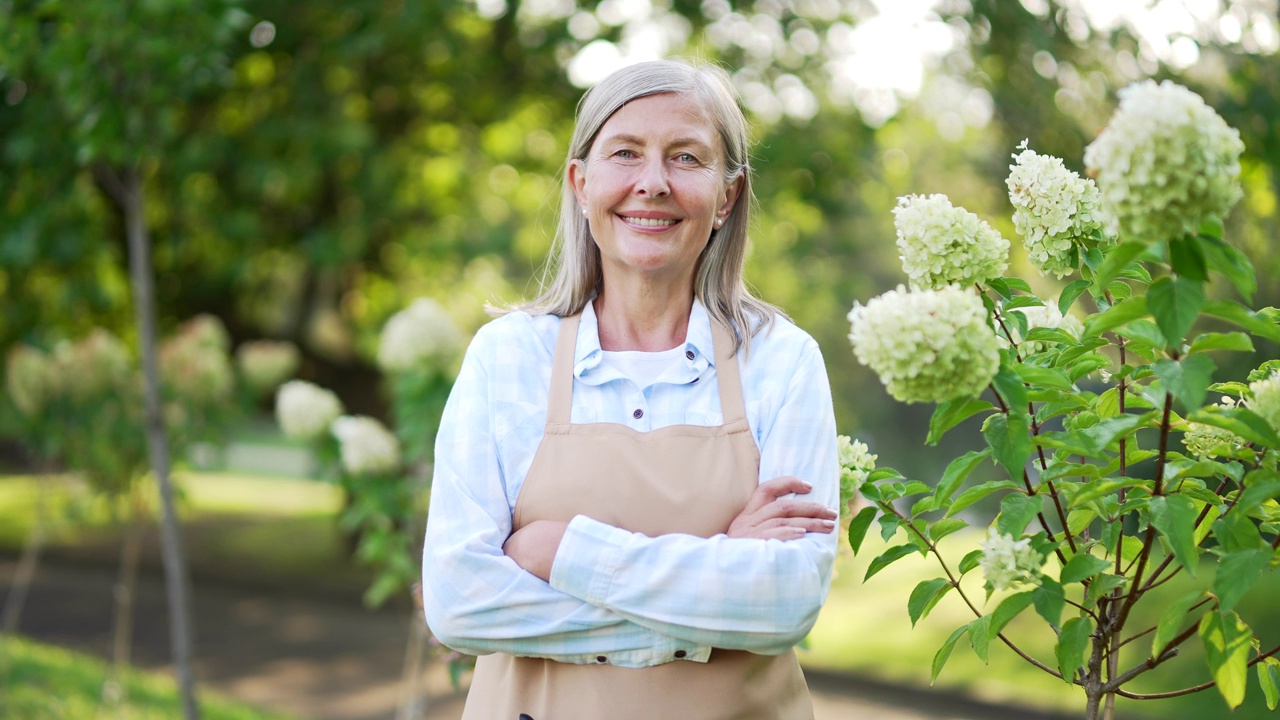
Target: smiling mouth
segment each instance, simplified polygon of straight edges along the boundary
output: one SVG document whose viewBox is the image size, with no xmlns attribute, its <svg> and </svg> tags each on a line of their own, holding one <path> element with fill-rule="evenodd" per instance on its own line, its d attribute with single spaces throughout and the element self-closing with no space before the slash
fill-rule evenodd
<svg viewBox="0 0 1280 720">
<path fill-rule="evenodd" d="M 680 220 L 674 219 L 643 218 L 627 216 L 619 216 L 627 223 L 643 227 L 669 227 L 677 224 Z"/>
</svg>

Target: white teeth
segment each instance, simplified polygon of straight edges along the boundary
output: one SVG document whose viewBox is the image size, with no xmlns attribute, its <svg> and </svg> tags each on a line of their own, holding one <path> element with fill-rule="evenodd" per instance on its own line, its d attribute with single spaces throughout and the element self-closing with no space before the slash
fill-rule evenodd
<svg viewBox="0 0 1280 720">
<path fill-rule="evenodd" d="M 676 224 L 677 220 L 673 219 L 663 219 L 643 218 L 624 216 L 622 217 L 627 223 L 648 227 L 666 227 Z"/>
</svg>

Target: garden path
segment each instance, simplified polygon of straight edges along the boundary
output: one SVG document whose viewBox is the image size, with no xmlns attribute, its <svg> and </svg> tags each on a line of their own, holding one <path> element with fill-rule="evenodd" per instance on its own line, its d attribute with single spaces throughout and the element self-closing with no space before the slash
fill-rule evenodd
<svg viewBox="0 0 1280 720">
<path fill-rule="evenodd" d="M 370 612 L 347 599 L 325 594 L 271 590 L 196 577 L 193 598 L 196 627 L 197 674 L 202 686 L 248 703 L 315 720 L 392 720 L 398 703 L 409 611 L 404 609 Z M 21 632 L 33 638 L 105 657 L 109 650 L 113 569 L 98 563 L 79 563 L 55 557 L 42 565 L 24 612 Z M 836 674 L 810 673 L 818 720 L 1001 720 L 1063 720 L 1054 716 L 978 702 L 959 697 L 899 687 Z M 138 666 L 159 671 L 167 667 L 169 650 L 163 582 L 156 572 L 143 570 L 137 601 L 134 660 Z M 430 699 L 423 720 L 458 720 L 462 698 L 452 690 L 442 669 L 432 665 L 423 676 Z M 0 598 L 6 592 L 15 566 L 13 557 L 0 558 Z"/>
</svg>

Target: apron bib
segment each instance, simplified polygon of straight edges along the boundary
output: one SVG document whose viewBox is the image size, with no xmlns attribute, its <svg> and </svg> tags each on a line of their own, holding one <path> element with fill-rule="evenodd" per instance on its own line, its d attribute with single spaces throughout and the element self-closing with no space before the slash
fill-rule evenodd
<svg viewBox="0 0 1280 720">
<path fill-rule="evenodd" d="M 705 537 L 725 532 L 758 485 L 759 453 L 746 418 L 737 360 L 729 355 L 733 345 L 727 329 L 713 322 L 716 369 L 724 425 L 709 427 L 678 424 L 643 433 L 617 423 L 571 424 L 572 370 L 579 315 L 561 321 L 551 380 L 547 425 L 513 512 L 514 530 L 541 519 L 567 522 L 580 514 L 625 530 L 655 536 L 675 532 Z M 622 720 L 679 717 L 685 720 L 813 720 L 810 697 L 793 650 L 771 657 L 738 650 L 714 649 L 706 663 L 676 660 L 647 668 L 623 668 L 607 664 L 580 665 L 494 653 L 478 658 L 462 720 L 516 720 L 523 713 L 537 720 Z"/>
</svg>

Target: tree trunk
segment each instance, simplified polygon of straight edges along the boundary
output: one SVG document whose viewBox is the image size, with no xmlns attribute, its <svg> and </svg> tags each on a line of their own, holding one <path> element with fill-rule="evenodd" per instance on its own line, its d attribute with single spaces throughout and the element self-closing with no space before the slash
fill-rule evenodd
<svg viewBox="0 0 1280 720">
<path fill-rule="evenodd" d="M 33 525 L 19 561 L 10 590 L 7 596 L 0 619 L 0 635 L 8 636 L 17 632 L 26 598 L 38 566 L 40 555 L 47 538 L 47 503 L 49 475 L 44 467 L 37 475 L 37 498 Z"/>
<path fill-rule="evenodd" d="M 173 659 L 182 697 L 183 717 L 187 720 L 196 720 L 200 717 L 192 667 L 192 646 L 186 571 L 180 533 L 173 501 L 168 443 L 163 419 L 157 366 L 154 286 L 148 232 L 145 222 L 143 184 L 139 168 L 135 166 L 125 169 L 120 180 L 128 240 L 131 280 L 144 380 L 145 420 L 150 461 L 160 495 L 162 555 L 165 572 Z"/>
<path fill-rule="evenodd" d="M 125 537 L 122 545 L 118 580 L 114 588 L 115 610 L 112 650 L 112 667 L 103 689 L 103 698 L 109 706 L 116 708 L 118 718 L 127 701 L 127 673 L 130 665 L 133 630 L 134 601 L 147 515 L 136 481 L 131 483 L 130 496 L 131 516 L 125 529 Z"/>
</svg>

